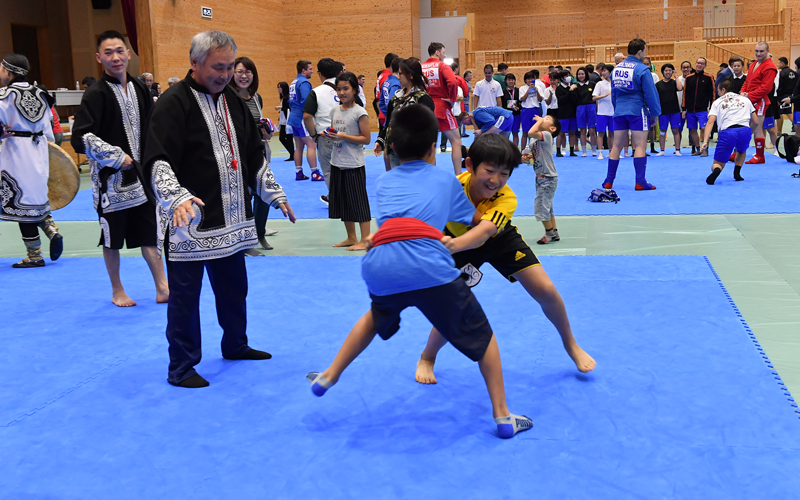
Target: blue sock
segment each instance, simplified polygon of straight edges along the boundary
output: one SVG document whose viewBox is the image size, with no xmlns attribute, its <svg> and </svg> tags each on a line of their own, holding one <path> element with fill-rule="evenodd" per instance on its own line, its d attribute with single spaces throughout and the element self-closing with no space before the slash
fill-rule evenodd
<svg viewBox="0 0 800 500">
<path fill-rule="evenodd" d="M 306 377 L 308 381 L 312 383 L 312 391 L 315 395 L 319 397 L 323 396 L 328 389 L 334 384 L 317 372 L 310 372 Z"/>
<path fill-rule="evenodd" d="M 511 414 L 508 416 L 495 418 L 495 422 L 497 427 L 498 436 L 504 439 L 512 438 L 516 433 L 528 430 L 534 426 L 533 421 L 529 418 L 525 416 L 520 416 Z"/>
<path fill-rule="evenodd" d="M 608 163 L 607 176 L 603 184 L 609 183 L 613 184 L 615 179 L 620 160 L 618 159 L 614 160 L 608 157 Z"/>
<path fill-rule="evenodd" d="M 636 184 L 640 185 L 646 190 L 653 189 L 653 186 L 647 182 L 645 177 L 646 169 L 647 157 L 635 157 L 633 161 L 634 165 L 636 180 Z"/>
</svg>

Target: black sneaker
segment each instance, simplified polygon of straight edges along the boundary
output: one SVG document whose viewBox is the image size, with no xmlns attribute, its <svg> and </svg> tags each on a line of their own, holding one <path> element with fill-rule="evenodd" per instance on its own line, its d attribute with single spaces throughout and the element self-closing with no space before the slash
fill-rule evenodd
<svg viewBox="0 0 800 500">
<path fill-rule="evenodd" d="M 321 194 L 320 199 L 326 206 L 329 206 L 329 200 L 327 195 L 322 195 Z"/>
<path fill-rule="evenodd" d="M 446 148 L 447 150 L 446 146 L 442 146 L 441 148 L 440 146 L 440 150 L 442 153 L 446 152 Z"/>
</svg>

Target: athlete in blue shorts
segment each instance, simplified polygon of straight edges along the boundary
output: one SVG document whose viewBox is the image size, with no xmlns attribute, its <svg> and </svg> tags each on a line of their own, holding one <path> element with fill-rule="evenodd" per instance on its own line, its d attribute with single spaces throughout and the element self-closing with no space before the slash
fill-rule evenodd
<svg viewBox="0 0 800 500">
<path fill-rule="evenodd" d="M 509 139 L 513 124 L 513 116 L 511 111 L 500 107 L 485 106 L 487 107 L 479 107 L 471 113 L 461 113 L 462 123 L 468 125 L 472 124 L 475 129 L 475 136 L 482 134 L 490 134 L 495 133 L 503 136 Z"/>
<path fill-rule="evenodd" d="M 297 63 L 298 76 L 292 82 L 289 89 L 289 103 L 291 112 L 287 124 L 292 127 L 295 144 L 295 153 L 294 157 L 296 170 L 296 180 L 308 180 L 307 176 L 303 173 L 302 164 L 304 147 L 308 147 L 307 160 L 312 173 L 317 170 L 316 153 L 316 144 L 304 125 L 303 117 L 305 102 L 313 89 L 309 79 L 313 73 L 313 66 L 310 61 L 302 60 Z"/>
<path fill-rule="evenodd" d="M 647 159 L 646 154 L 647 138 L 650 120 L 658 117 L 661 113 L 660 101 L 649 68 L 640 62 L 646 55 L 646 41 L 637 38 L 630 41 L 628 47 L 628 57 L 621 63 L 615 67 L 612 76 L 612 100 L 614 107 L 614 128 L 615 136 L 626 137 L 630 129 L 634 151 L 634 165 L 636 181 L 635 190 L 652 190 L 656 187 L 648 183 L 645 176 Z M 621 150 L 625 140 L 615 140 L 609 156 L 607 176 L 603 184 L 605 188 L 610 189 L 615 179 Z"/>
<path fill-rule="evenodd" d="M 707 184 L 713 185 L 731 155 L 735 150 L 735 157 L 734 180 L 743 181 L 740 173 L 752 135 L 751 126 L 758 123 L 756 111 L 749 99 L 732 91 L 733 85 L 730 80 L 721 80 L 717 88 L 719 98 L 714 101 L 709 112 L 709 119 L 705 129 L 705 137 L 700 149 L 706 151 L 708 147 L 708 142 L 714 123 L 717 123 L 719 134 L 711 173 L 706 180 Z"/>
</svg>

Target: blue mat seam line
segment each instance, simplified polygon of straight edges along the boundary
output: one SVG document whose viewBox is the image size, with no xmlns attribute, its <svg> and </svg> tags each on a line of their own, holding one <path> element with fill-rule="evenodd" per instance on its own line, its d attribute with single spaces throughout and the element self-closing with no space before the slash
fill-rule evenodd
<svg viewBox="0 0 800 500">
<path fill-rule="evenodd" d="M 797 403 L 783 381 L 753 332 L 744 318 L 713 266 L 707 256 L 703 256 L 710 269 L 721 288 L 724 294 L 756 348 L 759 353 L 776 380 L 779 387 L 783 392 L 794 411 L 800 419 L 800 410 Z"/>
<path fill-rule="evenodd" d="M 128 360 L 132 356 L 128 356 L 104 368 L 90 377 L 74 386 L 69 388 L 38 407 L 36 407 L 4 425 L 0 425 L 0 427 L 10 427 L 33 415 L 39 411 L 51 405 L 60 399 L 86 384 L 106 372 Z"/>
</svg>

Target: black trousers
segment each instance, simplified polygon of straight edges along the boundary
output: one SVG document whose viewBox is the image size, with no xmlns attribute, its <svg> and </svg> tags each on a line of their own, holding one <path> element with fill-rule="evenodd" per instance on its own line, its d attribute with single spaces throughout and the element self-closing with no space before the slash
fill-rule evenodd
<svg viewBox="0 0 800 500">
<path fill-rule="evenodd" d="M 221 343 L 222 355 L 227 358 L 239 358 L 250 349 L 247 343 L 246 328 L 247 324 L 246 307 L 246 299 L 248 287 L 243 250 L 224 258 L 201 261 L 168 262 L 167 266 L 170 296 L 168 306 L 168 322 L 166 334 L 169 345 L 169 382 L 176 384 L 196 374 L 194 367 L 201 361 L 201 336 L 199 302 L 204 270 L 208 273 L 209 278 L 215 297 L 218 321 L 223 330 Z"/>
<path fill-rule="evenodd" d="M 266 226 L 270 209 L 270 205 L 263 201 L 258 195 L 253 195 L 253 205 L 254 219 L 256 227 L 257 235 L 260 238 L 265 237 L 266 231 Z"/>
<path fill-rule="evenodd" d="M 19 226 L 23 239 L 27 239 L 31 240 L 39 237 L 38 227 L 37 223 L 28 223 L 18 222 Z"/>
<path fill-rule="evenodd" d="M 289 153 L 290 157 L 294 157 L 295 146 L 294 148 L 293 134 L 286 134 L 286 125 L 281 125 L 279 131 L 279 140 Z"/>
</svg>

